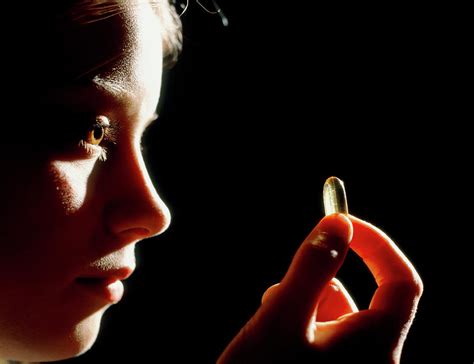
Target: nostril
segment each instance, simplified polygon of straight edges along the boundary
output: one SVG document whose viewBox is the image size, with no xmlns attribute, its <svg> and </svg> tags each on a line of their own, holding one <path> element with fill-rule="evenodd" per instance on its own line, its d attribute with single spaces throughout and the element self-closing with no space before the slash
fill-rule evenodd
<svg viewBox="0 0 474 364">
<path fill-rule="evenodd" d="M 145 228 L 135 228 L 131 230 L 134 230 L 137 235 L 141 235 L 145 237 L 150 235 L 151 233 L 151 231 Z"/>
<path fill-rule="evenodd" d="M 127 229 L 120 232 L 119 234 L 121 237 L 125 237 L 128 240 L 132 240 L 143 239 L 148 237 L 152 235 L 151 231 L 145 228 L 130 228 L 132 229 Z"/>
</svg>

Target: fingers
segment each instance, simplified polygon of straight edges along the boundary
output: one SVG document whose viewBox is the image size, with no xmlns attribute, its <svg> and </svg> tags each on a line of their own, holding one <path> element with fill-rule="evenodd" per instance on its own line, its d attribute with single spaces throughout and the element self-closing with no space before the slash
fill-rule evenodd
<svg viewBox="0 0 474 364">
<path fill-rule="evenodd" d="M 339 280 L 335 278 L 333 278 L 323 291 L 317 308 L 316 321 L 323 322 L 335 320 L 344 315 L 351 313 L 358 312 L 358 309 L 354 301 L 348 292 Z"/>
<path fill-rule="evenodd" d="M 279 312 L 268 312 L 270 316 L 278 315 L 279 324 L 290 335 L 304 335 L 309 324 L 318 300 L 327 284 L 335 275 L 345 258 L 352 235 L 352 226 L 348 217 L 341 214 L 334 214 L 324 218 L 307 237 L 298 250 L 285 276 L 280 284 L 265 301 L 269 310 L 275 310 Z"/>
<path fill-rule="evenodd" d="M 417 272 L 412 264 L 395 244 L 384 232 L 372 225 L 364 221 L 353 216 L 349 216 L 353 224 L 354 234 L 351 244 L 351 248 L 361 257 L 372 273 L 379 287 L 373 297 L 370 308 L 384 311 L 385 312 L 406 319 L 410 319 L 413 314 L 423 289 L 422 282 Z"/>
</svg>

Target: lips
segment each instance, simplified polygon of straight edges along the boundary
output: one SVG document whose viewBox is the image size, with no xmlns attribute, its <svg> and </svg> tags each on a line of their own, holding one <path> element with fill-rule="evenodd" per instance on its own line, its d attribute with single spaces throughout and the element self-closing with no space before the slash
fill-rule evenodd
<svg viewBox="0 0 474 364">
<path fill-rule="evenodd" d="M 81 290 L 90 295 L 110 303 L 116 303 L 120 301 L 123 296 L 124 291 L 124 287 L 121 281 L 127 279 L 132 274 L 134 269 L 130 267 L 121 267 L 121 268 L 106 270 L 92 270 L 80 277 L 76 278 L 75 283 Z"/>
<path fill-rule="evenodd" d="M 83 280 L 92 279 L 105 279 L 124 280 L 128 278 L 133 272 L 134 268 L 127 266 L 118 268 L 103 270 L 96 269 L 92 269 L 84 273 L 79 279 L 85 279 Z"/>
</svg>

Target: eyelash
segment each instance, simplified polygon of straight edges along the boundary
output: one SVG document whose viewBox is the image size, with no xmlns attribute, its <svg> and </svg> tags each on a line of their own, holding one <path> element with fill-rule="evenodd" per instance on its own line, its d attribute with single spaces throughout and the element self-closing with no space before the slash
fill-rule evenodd
<svg viewBox="0 0 474 364">
<path fill-rule="evenodd" d="M 78 145 L 87 155 L 92 156 L 96 156 L 99 151 L 98 159 L 103 162 L 107 160 L 107 156 L 108 148 L 111 144 L 115 145 L 117 141 L 117 134 L 118 128 L 115 122 L 111 122 L 107 125 L 96 121 L 96 122 L 89 127 L 88 132 L 93 128 L 98 126 L 104 128 L 104 136 L 101 142 L 97 145 L 89 144 L 85 139 L 81 139 L 78 144 Z"/>
</svg>

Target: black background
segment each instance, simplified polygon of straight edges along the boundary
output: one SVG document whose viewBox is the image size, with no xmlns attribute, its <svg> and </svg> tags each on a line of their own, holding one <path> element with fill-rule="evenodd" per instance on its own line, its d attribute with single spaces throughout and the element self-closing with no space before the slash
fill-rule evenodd
<svg viewBox="0 0 474 364">
<path fill-rule="evenodd" d="M 127 282 L 125 299 L 106 313 L 98 342 L 86 355 L 65 362 L 77 363 L 110 362 L 214 362 L 226 345 L 258 307 L 263 290 L 281 278 L 299 244 L 323 215 L 321 196 L 323 181 L 333 174 L 345 180 L 351 213 L 375 224 L 387 232 L 414 263 L 425 283 L 425 293 L 404 351 L 402 363 L 464 362 L 473 333 L 459 330 L 468 324 L 471 306 L 463 276 L 469 249 L 468 223 L 460 209 L 470 197 L 468 126 L 473 117 L 461 111 L 467 100 L 462 66 L 465 61 L 462 22 L 455 19 L 462 10 L 452 12 L 430 5 L 318 5 L 306 8 L 304 3 L 218 1 L 231 24 L 224 28 L 218 16 L 205 13 L 193 0 L 183 18 L 185 43 L 179 62 L 165 77 L 159 121 L 145 134 L 146 159 L 159 193 L 170 207 L 174 222 L 164 235 L 139 244 L 137 271 Z M 375 286 L 367 270 L 354 254 L 350 254 L 339 275 L 362 309 L 367 306 Z"/>
</svg>

